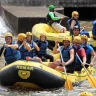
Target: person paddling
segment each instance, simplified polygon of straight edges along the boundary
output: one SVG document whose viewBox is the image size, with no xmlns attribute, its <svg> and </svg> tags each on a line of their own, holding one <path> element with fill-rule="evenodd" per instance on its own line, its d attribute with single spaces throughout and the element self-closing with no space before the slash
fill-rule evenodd
<svg viewBox="0 0 96 96">
<path fill-rule="evenodd" d="M 5 61 L 6 61 L 5 65 L 7 65 L 13 62 L 21 59 L 21 55 L 19 51 L 16 49 L 18 49 L 18 45 L 14 43 L 16 42 L 13 42 L 13 37 L 11 33 L 9 32 L 8 31 L 5 35 L 5 42 L 1 48 L 0 51 L 0 57 L 3 53 L 4 52 Z"/>
<path fill-rule="evenodd" d="M 26 39 L 28 44 L 30 45 L 31 49 L 31 50 L 26 58 L 26 60 L 39 61 L 41 64 L 42 62 L 42 60 L 38 57 L 37 56 L 36 51 L 40 51 L 40 49 L 37 44 L 33 41 L 32 33 L 30 32 L 26 32 L 26 37 L 27 35 Z"/>
<path fill-rule="evenodd" d="M 86 35 L 81 35 L 82 46 L 85 50 L 87 59 L 86 63 L 90 64 L 90 66 L 91 66 L 95 65 L 93 64 L 95 59 L 95 52 L 93 48 L 92 48 L 90 44 L 87 44 L 88 38 Z M 88 65 L 85 66 L 88 67 Z"/>
<path fill-rule="evenodd" d="M 64 67 L 62 66 L 65 66 L 67 71 L 67 72 L 72 73 L 74 72 L 74 59 L 75 55 L 74 54 L 74 50 L 70 44 L 70 37 L 64 37 L 63 42 L 63 46 L 61 46 L 60 50 L 57 49 L 58 45 L 58 41 L 55 42 L 55 46 L 53 50 L 54 55 L 55 54 L 60 53 L 60 51 L 61 51 L 64 62 L 60 62 L 62 61 L 60 56 L 60 59 L 56 60 L 55 62 L 51 62 L 49 63 L 49 67 L 50 67 L 63 72 L 64 71 Z"/>
<path fill-rule="evenodd" d="M 21 58 L 22 60 L 26 60 L 26 57 L 29 56 L 29 52 L 31 51 L 31 47 L 30 46 L 26 41 L 26 34 L 22 33 L 19 33 L 18 35 L 18 39 L 17 43 L 19 47 L 18 46 L 18 50 L 19 50 L 21 54 Z"/>
<path fill-rule="evenodd" d="M 81 45 L 81 37 L 77 36 L 75 36 L 74 39 L 73 43 L 73 47 L 76 53 L 77 55 L 78 53 L 78 55 L 82 61 L 82 65 L 81 63 L 76 54 L 75 58 L 75 65 L 74 70 L 77 71 L 81 71 L 81 70 L 86 63 L 86 54 L 84 49 Z"/>
<path fill-rule="evenodd" d="M 43 60 L 41 61 L 46 61 L 46 59 L 50 59 L 50 62 L 53 62 L 54 60 L 53 56 L 47 53 L 47 48 L 54 49 L 50 47 L 52 46 L 49 45 L 47 40 L 45 39 L 47 38 L 45 33 L 41 33 L 40 36 L 40 40 L 37 40 L 35 41 L 38 46 L 39 46 L 40 50 L 41 51 L 37 51 L 37 56 Z"/>
<path fill-rule="evenodd" d="M 74 26 L 72 30 L 72 36 L 71 37 L 73 42 L 75 36 L 80 36 L 80 27 L 76 26 Z"/>
<path fill-rule="evenodd" d="M 59 22 L 61 22 L 59 21 L 64 19 L 64 17 L 60 17 L 55 15 L 54 10 L 55 6 L 54 5 L 50 5 L 49 8 L 49 14 L 48 12 L 46 19 L 47 17 L 47 23 L 53 27 L 57 32 L 61 33 L 65 33 L 66 32 L 66 28 L 62 26 Z"/>
</svg>

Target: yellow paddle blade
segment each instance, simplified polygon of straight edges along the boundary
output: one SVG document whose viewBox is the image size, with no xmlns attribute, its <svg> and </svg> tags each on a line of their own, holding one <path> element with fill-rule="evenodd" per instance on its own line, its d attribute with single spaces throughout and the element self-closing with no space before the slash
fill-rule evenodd
<svg viewBox="0 0 96 96">
<path fill-rule="evenodd" d="M 91 76 L 93 75 L 88 75 L 88 80 L 90 84 L 92 87 L 92 88 L 96 88 L 96 81 L 95 77 Z"/>
<path fill-rule="evenodd" d="M 74 90 L 73 87 L 72 82 L 68 79 L 70 78 L 66 77 L 65 86 L 64 87 L 68 90 Z"/>
</svg>

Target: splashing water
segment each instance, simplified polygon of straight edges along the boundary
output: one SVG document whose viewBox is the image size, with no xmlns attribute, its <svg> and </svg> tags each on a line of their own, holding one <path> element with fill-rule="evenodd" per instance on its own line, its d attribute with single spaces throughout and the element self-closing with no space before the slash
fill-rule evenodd
<svg viewBox="0 0 96 96">
<path fill-rule="evenodd" d="M 11 31 L 11 30 L 6 24 L 1 16 L 0 17 L 0 36 L 5 34 L 7 31 Z"/>
<path fill-rule="evenodd" d="M 11 30 L 6 24 L 2 17 L 0 15 L 0 42 L 4 41 L 4 37 L 5 33 L 9 31 L 10 33 L 11 31 Z"/>
</svg>

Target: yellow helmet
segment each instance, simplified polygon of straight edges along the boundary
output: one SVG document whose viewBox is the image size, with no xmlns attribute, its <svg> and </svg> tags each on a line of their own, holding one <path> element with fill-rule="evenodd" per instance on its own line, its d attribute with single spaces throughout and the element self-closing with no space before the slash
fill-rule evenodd
<svg viewBox="0 0 96 96">
<path fill-rule="evenodd" d="M 73 41 L 76 42 L 81 42 L 81 37 L 79 36 L 75 36 Z"/>
<path fill-rule="evenodd" d="M 78 15 L 80 14 L 76 11 L 73 11 L 72 13 L 72 17 L 74 17 L 74 15 Z"/>
<path fill-rule="evenodd" d="M 26 32 L 26 36 L 32 36 L 32 32 Z"/>
<path fill-rule="evenodd" d="M 88 42 L 88 37 L 85 35 L 81 35 L 81 40 L 83 38 L 87 40 Z"/>
<path fill-rule="evenodd" d="M 9 36 L 12 37 L 13 37 L 11 33 L 9 32 L 8 31 L 5 35 L 5 38 Z"/>
<path fill-rule="evenodd" d="M 46 36 L 46 33 L 42 33 L 41 32 L 40 37 L 42 36 Z"/>
<path fill-rule="evenodd" d="M 24 39 L 25 37 L 26 39 L 26 34 L 22 33 L 19 33 L 18 35 L 18 39 L 19 41 L 23 41 Z"/>
<path fill-rule="evenodd" d="M 83 92 L 79 95 L 82 96 L 94 96 L 92 93 L 88 92 Z"/>
<path fill-rule="evenodd" d="M 64 36 L 63 41 L 67 40 L 67 41 L 71 42 L 71 41 L 70 37 L 65 37 Z"/>
</svg>

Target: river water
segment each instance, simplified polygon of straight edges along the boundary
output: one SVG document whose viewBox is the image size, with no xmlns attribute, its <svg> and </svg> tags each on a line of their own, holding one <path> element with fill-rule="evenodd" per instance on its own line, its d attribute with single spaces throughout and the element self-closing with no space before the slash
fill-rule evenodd
<svg viewBox="0 0 96 96">
<path fill-rule="evenodd" d="M 79 86 L 74 87 L 74 90 L 72 91 L 68 91 L 63 88 L 50 90 L 44 91 L 46 90 L 40 91 L 35 91 L 29 90 L 22 88 L 23 89 L 16 88 L 12 89 L 14 88 L 9 88 L 1 86 L 0 87 L 0 96 L 80 96 L 80 93 L 84 91 L 91 92 L 95 95 L 93 96 L 96 96 L 96 89 L 93 89 L 90 85 L 88 81 L 89 80 L 86 80 L 79 85 Z M 4 34 L 8 31 L 11 31 L 11 29 L 7 27 L 5 23 L 1 17 L 0 18 L 0 43 L 1 45 L 4 41 L 4 37 L 3 39 Z M 91 21 L 81 21 L 81 26 L 85 26 L 88 27 L 84 30 L 91 30 L 92 26 Z M 0 62 L 0 68 L 3 67 L 5 62 L 3 57 L 1 57 Z M 96 74 L 95 72 L 94 77 Z M 15 36 L 14 38 L 16 38 Z"/>
</svg>

